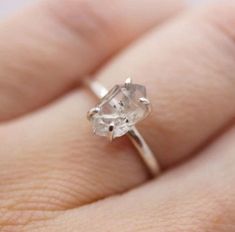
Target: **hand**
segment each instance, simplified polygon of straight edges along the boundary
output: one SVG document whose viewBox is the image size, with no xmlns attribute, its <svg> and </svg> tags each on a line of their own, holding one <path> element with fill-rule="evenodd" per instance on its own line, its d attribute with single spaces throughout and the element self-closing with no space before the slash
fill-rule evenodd
<svg viewBox="0 0 235 232">
<path fill-rule="evenodd" d="M 92 0 L 50 0 L 41 2 L 0 24 L 0 81 L 1 93 L 0 102 L 1 136 L 0 159 L 0 232 L 70 232 L 74 231 L 111 232 L 148 232 L 163 231 L 180 232 L 196 231 L 235 232 L 235 155 L 234 140 L 235 92 L 234 65 L 235 49 L 234 40 L 235 4 L 233 0 L 201 7 L 197 9 L 188 9 L 178 0 L 147 0 L 143 1 L 125 0 L 102 1 Z M 140 160 L 136 151 L 126 138 L 119 139 L 110 144 L 104 139 L 92 136 L 90 123 L 86 120 L 86 113 L 97 101 L 82 84 L 82 78 L 91 74 L 107 87 L 123 82 L 127 76 L 132 76 L 135 82 L 145 84 L 153 105 L 153 114 L 138 127 L 155 153 L 164 171 L 161 177 L 149 182 L 147 172 Z"/>
</svg>

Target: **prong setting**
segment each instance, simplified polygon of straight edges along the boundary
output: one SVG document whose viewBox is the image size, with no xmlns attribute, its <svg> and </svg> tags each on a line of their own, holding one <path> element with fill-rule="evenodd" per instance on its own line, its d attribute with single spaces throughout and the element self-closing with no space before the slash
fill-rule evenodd
<svg viewBox="0 0 235 232">
<path fill-rule="evenodd" d="M 128 77 L 125 82 L 125 87 L 128 88 L 129 88 L 129 87 L 132 83 L 132 79 L 129 77 Z"/>
<path fill-rule="evenodd" d="M 143 97 L 140 97 L 142 98 L 139 98 L 139 102 L 147 107 L 148 112 L 150 113 L 151 111 L 151 106 L 150 102 L 147 98 Z"/>
<path fill-rule="evenodd" d="M 145 105 L 150 105 L 150 101 L 146 98 L 145 97 L 141 97 L 140 99 L 139 97 L 139 102 Z"/>
<path fill-rule="evenodd" d="M 96 107 L 92 108 L 89 112 L 88 110 L 87 116 L 88 120 L 91 120 L 94 116 L 96 114 L 100 112 L 100 108 L 99 107 Z"/>
<path fill-rule="evenodd" d="M 93 130 L 96 135 L 108 137 L 107 138 L 111 141 L 116 138 L 124 135 L 130 131 L 134 125 L 148 116 L 151 111 L 151 106 L 149 101 L 146 96 L 146 90 L 145 86 L 137 84 L 132 83 L 131 78 L 128 78 L 124 84 L 120 85 L 115 85 L 100 101 L 97 105 L 88 112 L 88 119 L 92 122 L 93 126 Z"/>
<path fill-rule="evenodd" d="M 114 136 L 114 132 L 115 126 L 112 122 L 109 126 L 109 130 L 108 135 L 110 141 L 113 141 Z"/>
</svg>

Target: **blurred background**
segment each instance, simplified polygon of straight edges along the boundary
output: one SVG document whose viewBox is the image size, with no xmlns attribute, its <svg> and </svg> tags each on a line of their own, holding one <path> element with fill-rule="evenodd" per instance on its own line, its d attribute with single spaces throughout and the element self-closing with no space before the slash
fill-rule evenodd
<svg viewBox="0 0 235 232">
<path fill-rule="evenodd" d="M 0 19 L 4 19 L 3 18 L 17 10 L 17 9 L 26 5 L 32 4 L 34 1 L 38 1 L 36 0 L 0 0 Z M 211 1 L 216 1 L 214 0 L 185 0 L 190 4 L 197 4 L 206 2 Z M 138 1 L 145 1 L 143 0 L 135 0 Z"/>
<path fill-rule="evenodd" d="M 37 0 L 0 0 L 0 17 L 1 19 L 7 15 L 14 12 L 15 11 L 19 8 L 25 6 L 23 5 L 31 4 L 33 4 L 31 3 Z"/>
</svg>

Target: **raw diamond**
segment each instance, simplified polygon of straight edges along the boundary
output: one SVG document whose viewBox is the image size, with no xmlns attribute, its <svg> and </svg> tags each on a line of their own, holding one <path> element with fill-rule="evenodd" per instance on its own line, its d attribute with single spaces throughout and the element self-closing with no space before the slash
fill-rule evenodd
<svg viewBox="0 0 235 232">
<path fill-rule="evenodd" d="M 99 109 L 99 112 L 93 115 L 91 119 L 93 124 L 93 129 L 95 134 L 101 136 L 109 136 L 111 129 L 113 138 L 121 136 L 125 134 L 138 122 L 145 118 L 149 113 L 150 109 L 148 104 L 144 104 L 139 100 L 142 98 L 146 98 L 146 89 L 144 86 L 130 83 L 131 84 L 118 85 L 114 86 L 101 100 L 99 104 L 95 107 Z"/>
</svg>

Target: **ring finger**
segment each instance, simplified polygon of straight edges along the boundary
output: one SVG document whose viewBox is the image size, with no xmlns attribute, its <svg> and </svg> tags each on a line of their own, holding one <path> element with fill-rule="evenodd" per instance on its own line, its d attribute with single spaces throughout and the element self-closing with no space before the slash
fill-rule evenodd
<svg viewBox="0 0 235 232">
<path fill-rule="evenodd" d="M 122 152 L 119 143 L 110 145 L 100 139 L 100 143 L 90 135 L 90 128 L 84 116 L 89 106 L 94 103 L 85 91 L 78 93 L 73 93 L 53 104 L 47 104 L 60 95 L 66 94 L 71 89 L 81 76 L 90 73 L 108 57 L 145 31 L 158 24 L 164 19 L 178 12 L 185 5 L 179 0 L 158 1 L 152 0 L 143 2 L 123 1 L 110 1 L 56 0 L 43 1 L 12 20 L 1 24 L 0 43 L 1 57 L 1 65 L 0 88 L 5 90 L 1 92 L 0 105 L 0 117 L 1 125 L 0 132 L 2 136 L 0 152 L 1 163 L 0 174 L 1 178 L 0 185 L 0 209 L 6 209 L 14 212 L 13 219 L 19 211 L 24 210 L 26 219 L 32 216 L 30 212 L 34 211 L 37 218 L 40 211 L 61 210 L 75 207 L 118 192 L 128 189 L 145 180 L 147 175 L 133 148 L 124 139 L 122 143 Z M 27 113 L 24 118 L 7 123 L 4 121 Z M 30 115 L 29 111 L 42 107 L 41 111 L 36 112 Z M 5 223 L 0 218 L 0 225 Z M 17 34 L 19 28 L 21 28 L 21 33 Z M 106 156 L 107 152 L 113 155 Z M 136 165 L 130 166 L 131 162 Z"/>
<path fill-rule="evenodd" d="M 234 45 L 227 30 L 221 30 L 225 25 L 223 21 L 214 19 L 214 14 L 218 9 L 230 23 L 234 10 L 234 4 L 227 3 L 225 6 L 200 10 L 181 17 L 161 30 L 151 33 L 119 57 L 109 66 L 104 69 L 97 78 L 109 86 L 121 82 L 120 76 L 133 74 L 136 82 L 145 82 L 150 94 L 153 104 L 154 111 L 151 118 L 139 126 L 142 132 L 155 152 L 162 166 L 166 167 L 188 156 L 228 123 L 234 117 L 235 109 L 233 102 L 235 97 L 233 87 L 232 76 L 234 67 L 233 63 Z M 2 153 L 15 153 L 14 158 L 24 170 L 21 181 L 16 180 L 24 190 L 21 194 L 24 203 L 23 208 L 31 207 L 32 202 L 26 193 L 35 198 L 36 194 L 41 197 L 35 200 L 40 209 L 61 209 L 73 207 L 99 199 L 128 189 L 145 181 L 147 177 L 146 171 L 140 162 L 131 146 L 125 139 L 114 144 L 107 144 L 104 140 L 91 136 L 90 127 L 84 116 L 86 112 L 95 102 L 86 90 L 70 95 L 53 106 L 44 110 L 40 113 L 5 127 L 11 137 L 11 141 L 5 140 L 5 145 Z M 26 180 L 39 186 L 28 193 Z M 11 152 L 12 141 L 17 142 L 21 145 L 18 150 Z M 12 136 L 16 129 L 24 132 L 24 137 Z M 11 157 L 7 156 L 6 161 L 9 165 Z M 41 128 L 47 128 L 46 132 Z M 4 190 L 9 189 L 5 185 Z M 51 204 L 47 203 L 49 198 Z"/>
</svg>

